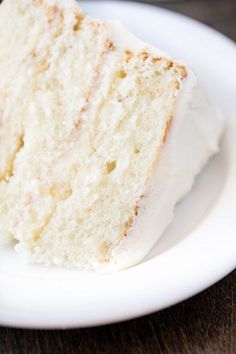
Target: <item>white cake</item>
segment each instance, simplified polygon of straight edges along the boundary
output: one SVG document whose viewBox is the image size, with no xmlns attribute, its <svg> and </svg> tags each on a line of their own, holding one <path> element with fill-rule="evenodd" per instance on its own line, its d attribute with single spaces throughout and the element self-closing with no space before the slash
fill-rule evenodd
<svg viewBox="0 0 236 354">
<path fill-rule="evenodd" d="M 137 39 L 116 22 L 94 20 L 83 14 L 76 2 L 72 0 L 5 0 L 0 7 L 0 191 L 0 238 L 2 242 L 17 241 L 16 249 L 28 262 L 79 268 L 87 270 L 110 271 L 124 269 L 140 262 L 147 254 L 163 233 L 172 218 L 175 205 L 191 188 L 195 178 L 211 156 L 217 152 L 222 128 L 216 112 L 207 99 L 204 91 L 192 71 L 185 65 L 173 60 L 163 53 Z"/>
</svg>

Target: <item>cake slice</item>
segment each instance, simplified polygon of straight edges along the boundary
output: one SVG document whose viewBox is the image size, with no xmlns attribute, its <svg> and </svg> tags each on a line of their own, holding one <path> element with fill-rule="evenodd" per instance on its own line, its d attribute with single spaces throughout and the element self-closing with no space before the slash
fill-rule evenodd
<svg viewBox="0 0 236 354">
<path fill-rule="evenodd" d="M 0 220 L 0 240 L 5 241 L 17 240 L 16 250 L 29 262 L 80 268 L 87 270 L 110 271 L 123 269 L 138 263 L 145 257 L 171 221 L 175 205 L 191 188 L 195 177 L 210 157 L 218 151 L 221 126 L 216 113 L 205 97 L 205 93 L 195 76 L 189 68 L 137 39 L 116 22 L 94 20 L 82 13 L 77 3 L 72 0 L 5 0 L 0 8 Z"/>
</svg>

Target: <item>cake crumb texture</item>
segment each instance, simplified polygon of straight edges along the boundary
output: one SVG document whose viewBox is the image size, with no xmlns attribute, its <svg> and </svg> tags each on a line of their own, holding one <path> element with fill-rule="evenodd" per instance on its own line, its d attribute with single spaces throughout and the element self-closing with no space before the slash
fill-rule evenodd
<svg viewBox="0 0 236 354">
<path fill-rule="evenodd" d="M 0 200 L 0 234 L 2 241 L 17 240 L 17 250 L 31 262 L 61 265 L 86 269 L 96 269 L 99 265 L 110 261 L 112 250 L 118 246 L 125 237 L 129 237 L 129 231 L 138 216 L 140 199 L 144 196 L 149 180 L 158 166 L 158 160 L 170 129 L 177 98 L 187 76 L 187 68 L 167 58 L 153 55 L 148 48 L 136 52 L 127 48 L 121 50 L 112 38 L 108 24 L 84 15 L 75 1 L 17 0 L 5 0 L 0 8 Z"/>
</svg>

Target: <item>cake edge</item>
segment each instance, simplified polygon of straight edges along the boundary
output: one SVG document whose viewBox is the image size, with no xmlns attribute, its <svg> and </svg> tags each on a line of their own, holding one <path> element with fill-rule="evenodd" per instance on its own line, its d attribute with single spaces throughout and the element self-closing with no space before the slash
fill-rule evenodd
<svg viewBox="0 0 236 354">
<path fill-rule="evenodd" d="M 192 70 L 180 61 L 172 59 L 167 54 L 140 40 L 132 34 L 121 24 L 117 21 L 106 21 L 111 34 L 111 39 L 122 51 L 127 47 L 136 52 L 147 50 L 151 55 L 163 57 L 175 62 L 183 69 L 182 86 L 176 99 L 176 105 L 171 118 L 171 124 L 168 125 L 162 150 L 156 161 L 153 174 L 150 178 L 144 197 L 138 201 L 138 212 L 134 222 L 125 236 L 116 247 L 111 250 L 111 256 L 109 261 L 101 265 L 98 271 L 106 273 L 125 269 L 135 265 L 143 260 L 161 237 L 173 218 L 175 206 L 184 196 L 190 192 L 198 175 L 211 157 L 219 151 L 220 140 L 223 130 L 223 121 L 219 113 L 208 99 L 203 86 L 198 80 Z M 186 144 L 194 135 L 195 141 L 191 152 L 186 148 Z M 178 155 L 182 158 L 181 167 L 176 166 Z M 187 165 L 190 171 L 184 170 Z M 193 158 L 195 162 L 191 163 Z"/>
</svg>

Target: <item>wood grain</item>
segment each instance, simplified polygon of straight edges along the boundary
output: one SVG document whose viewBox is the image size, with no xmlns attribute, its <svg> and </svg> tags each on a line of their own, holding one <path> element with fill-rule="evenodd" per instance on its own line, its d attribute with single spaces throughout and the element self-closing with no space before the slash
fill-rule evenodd
<svg viewBox="0 0 236 354">
<path fill-rule="evenodd" d="M 135 320 L 110 326 L 90 329 L 63 331 L 40 331 L 0 328 L 0 354 L 72 354 L 76 353 L 89 354 L 163 354 L 236 354 L 236 270 L 233 273 L 214 286 L 197 296 L 171 308 L 158 313 Z M 160 1 L 156 0 L 147 2 L 179 12 L 202 21 L 224 33 L 236 41 L 236 0 L 192 0 Z"/>
</svg>

